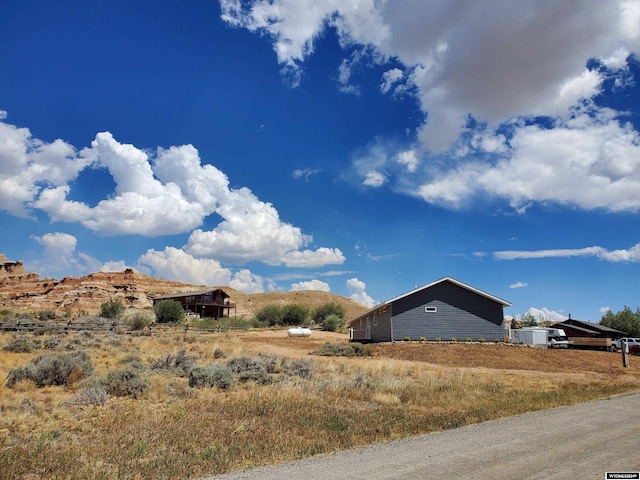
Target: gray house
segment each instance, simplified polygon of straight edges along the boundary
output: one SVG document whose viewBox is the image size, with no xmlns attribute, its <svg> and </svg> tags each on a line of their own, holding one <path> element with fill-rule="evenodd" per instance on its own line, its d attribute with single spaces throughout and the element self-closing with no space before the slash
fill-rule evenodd
<svg viewBox="0 0 640 480">
<path fill-rule="evenodd" d="M 386 301 L 353 319 L 348 323 L 351 341 L 380 342 L 403 340 L 408 337 L 416 341 L 422 337 L 432 340 L 439 338 L 443 340 L 454 338 L 464 341 L 469 338 L 474 340 L 485 339 L 489 341 L 504 339 L 503 316 L 503 307 L 512 305 L 506 301 L 449 277 L 446 277 Z"/>
</svg>

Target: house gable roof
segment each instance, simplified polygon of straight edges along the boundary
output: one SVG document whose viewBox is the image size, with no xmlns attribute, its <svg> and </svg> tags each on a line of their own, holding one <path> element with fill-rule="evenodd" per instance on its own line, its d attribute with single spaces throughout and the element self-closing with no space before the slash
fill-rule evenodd
<svg viewBox="0 0 640 480">
<path fill-rule="evenodd" d="M 511 306 L 511 304 L 505 300 L 487 293 L 483 291 L 447 276 L 435 281 L 417 288 L 388 300 L 375 306 L 374 307 L 358 316 L 349 322 L 349 324 L 361 318 L 363 318 L 379 308 L 393 303 L 404 298 L 444 282 L 449 282 L 460 287 L 489 299 L 506 307 Z"/>
</svg>

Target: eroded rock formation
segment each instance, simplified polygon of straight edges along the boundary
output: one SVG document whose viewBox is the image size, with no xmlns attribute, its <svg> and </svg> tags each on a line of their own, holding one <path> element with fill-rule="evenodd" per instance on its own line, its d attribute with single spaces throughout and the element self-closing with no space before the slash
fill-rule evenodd
<svg viewBox="0 0 640 480">
<path fill-rule="evenodd" d="M 152 297 L 161 295 L 198 289 L 203 287 L 160 279 L 142 274 L 132 269 L 127 269 L 121 272 L 103 272 L 93 273 L 83 277 L 66 277 L 61 280 L 50 278 L 41 279 L 38 274 L 24 271 L 22 261 L 9 261 L 5 255 L 0 254 L 0 308 L 7 309 L 17 312 L 52 311 L 57 313 L 85 311 L 91 314 L 98 313 L 103 302 L 120 299 L 127 306 L 141 308 L 152 306 Z"/>
</svg>

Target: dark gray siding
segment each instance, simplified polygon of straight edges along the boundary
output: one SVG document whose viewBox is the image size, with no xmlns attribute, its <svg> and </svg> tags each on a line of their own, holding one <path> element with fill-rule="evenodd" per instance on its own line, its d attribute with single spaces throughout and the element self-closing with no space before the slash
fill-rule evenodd
<svg viewBox="0 0 640 480">
<path fill-rule="evenodd" d="M 376 312 L 372 321 L 371 340 L 374 342 L 378 342 L 391 341 L 391 324 L 392 310 L 390 305 L 384 307 Z"/>
<path fill-rule="evenodd" d="M 358 320 L 352 326 L 359 334 L 358 339 L 362 336 L 366 330 L 367 326 L 367 320 L 368 318 L 370 328 L 369 331 L 369 340 L 373 342 L 380 342 L 391 341 L 391 306 L 385 306 L 369 313 Z"/>
<path fill-rule="evenodd" d="M 454 338 L 462 340 L 469 338 L 476 340 L 483 338 L 487 340 L 503 339 L 504 331 L 502 327 L 503 315 L 503 307 L 500 303 L 447 281 L 400 299 L 393 303 L 393 340 L 402 340 L 406 337 L 416 340 L 422 337 L 432 340 L 436 338 L 447 340 Z M 436 307 L 437 312 L 425 312 L 426 305 Z"/>
</svg>

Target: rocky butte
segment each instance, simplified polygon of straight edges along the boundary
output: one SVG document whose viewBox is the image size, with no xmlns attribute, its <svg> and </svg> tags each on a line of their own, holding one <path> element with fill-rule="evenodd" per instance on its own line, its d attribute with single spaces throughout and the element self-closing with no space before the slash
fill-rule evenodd
<svg viewBox="0 0 640 480">
<path fill-rule="evenodd" d="M 195 285 L 156 278 L 138 272 L 133 269 L 127 269 L 121 272 L 96 272 L 83 277 L 66 277 L 61 280 L 53 278 L 41 278 L 37 273 L 25 272 L 21 261 L 12 261 L 0 253 L 0 309 L 8 309 L 14 312 L 31 312 L 51 311 L 59 314 L 85 312 L 92 315 L 99 313 L 101 305 L 107 301 L 120 300 L 126 307 L 143 308 L 151 307 L 153 298 L 161 295 L 213 288 L 222 288 L 237 305 L 236 315 L 250 315 L 267 304 L 301 303 L 313 308 L 328 302 L 334 302 L 342 305 L 345 309 L 347 318 L 352 318 L 367 310 L 365 306 L 350 299 L 329 292 L 317 291 L 273 292 L 257 294 L 247 294 L 226 286 L 209 286 Z"/>
<path fill-rule="evenodd" d="M 66 277 L 61 280 L 50 278 L 41 279 L 37 273 L 25 272 L 21 261 L 12 261 L 0 253 L 0 308 L 17 312 L 52 311 L 58 313 L 72 312 L 83 310 L 91 314 L 98 313 L 103 302 L 119 299 L 126 306 L 140 308 L 150 307 L 154 296 L 199 289 L 204 287 L 160 279 L 142 274 L 132 269 L 127 269 L 121 272 L 103 272 L 93 273 L 83 277 Z"/>
</svg>

